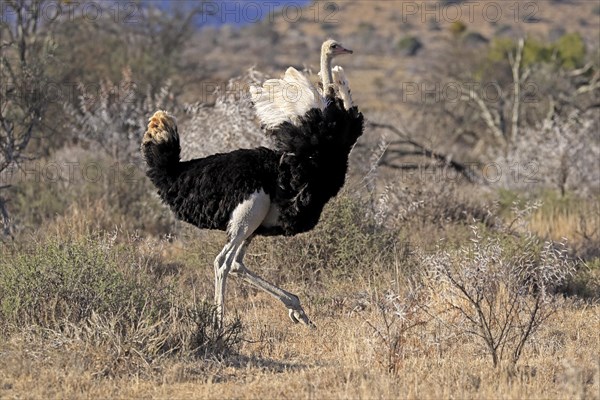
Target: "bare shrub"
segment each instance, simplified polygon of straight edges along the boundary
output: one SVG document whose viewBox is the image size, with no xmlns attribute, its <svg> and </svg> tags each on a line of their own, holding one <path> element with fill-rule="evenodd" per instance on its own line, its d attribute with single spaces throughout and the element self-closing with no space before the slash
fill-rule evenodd
<svg viewBox="0 0 600 400">
<path fill-rule="evenodd" d="M 0 173 L 15 167 L 32 156 L 28 151 L 29 143 L 44 130 L 43 118 L 50 105 L 46 88 L 50 80 L 49 71 L 57 48 L 46 26 L 41 23 L 41 7 L 46 0 L 26 0 L 2 3 L 0 18 L 0 34 L 3 39 L 0 46 Z M 5 183 L 0 175 L 0 219 L 3 235 L 11 235 L 11 222 L 7 205 L 8 199 L 2 194 L 12 186 Z M 9 18 L 10 14 L 19 18 Z"/>
<path fill-rule="evenodd" d="M 531 38 L 516 40 L 496 38 L 482 51 L 455 44 L 446 47 L 426 74 L 428 81 L 457 87 L 456 99 L 428 98 L 422 88 L 419 92 L 422 96 L 406 96 L 408 106 L 416 112 L 408 120 L 411 126 L 403 131 L 419 133 L 401 138 L 402 148 L 392 148 L 387 163 L 396 168 L 400 165 L 410 163 L 415 154 L 415 147 L 411 142 L 423 143 L 424 136 L 437 145 L 426 146 L 433 150 L 441 149 L 451 160 L 476 162 L 485 170 L 476 172 L 484 183 L 511 188 L 554 187 L 562 191 L 573 190 L 581 193 L 598 192 L 599 149 L 597 101 L 600 75 L 597 60 L 591 56 L 586 66 L 581 66 L 586 56 L 582 39 L 576 34 L 565 34 L 556 44 L 540 42 Z M 567 48 L 579 55 L 567 55 Z M 572 46 L 571 39 L 579 44 Z"/>
<path fill-rule="evenodd" d="M 157 196 L 149 195 L 154 191 L 154 187 L 134 162 L 119 162 L 108 155 L 91 149 L 87 150 L 77 146 L 68 146 L 54 152 L 51 156 L 28 162 L 23 164 L 23 171 L 17 169 L 13 172 L 11 182 L 14 186 L 11 206 L 13 211 L 12 215 L 14 236 L 18 240 L 28 239 L 30 234 L 43 236 L 47 230 L 54 232 L 66 227 L 63 234 L 69 238 L 74 233 L 90 233 L 95 230 L 100 231 L 111 231 L 115 229 L 130 233 L 143 231 L 150 235 L 162 236 L 173 231 L 175 226 L 175 218 L 167 212 Z"/>
<path fill-rule="evenodd" d="M 466 335 L 476 337 L 485 346 L 495 367 L 505 360 L 514 365 L 519 359 L 527 342 L 535 332 L 560 305 L 560 298 L 554 295 L 554 290 L 574 272 L 574 262 L 568 257 L 567 248 L 563 243 L 540 242 L 532 236 L 514 239 L 491 236 L 483 237 L 475 227 L 470 246 L 464 246 L 455 251 L 441 250 L 429 255 L 421 255 L 421 261 L 428 271 L 427 284 L 433 297 L 439 299 L 447 308 L 436 316 L 453 329 Z"/>
<path fill-rule="evenodd" d="M 202 3 L 175 4 L 167 10 L 157 7 L 155 3 L 121 2 L 118 10 L 112 3 L 83 1 L 60 5 L 53 32 L 56 39 L 65 49 L 60 56 L 62 62 L 61 75 L 67 82 L 80 81 L 95 86 L 105 79 L 118 80 L 122 70 L 129 67 L 138 81 L 156 88 L 162 87 L 167 79 L 175 80 L 175 86 L 180 87 L 204 73 L 203 59 L 186 57 L 185 53 L 195 41 L 190 39 L 196 32 L 198 19 L 203 7 Z M 53 0 L 42 0 L 48 4 L 41 7 L 45 20 L 50 19 L 47 11 L 57 6 Z M 90 8 L 94 9 L 96 15 L 92 18 L 87 14 Z"/>
<path fill-rule="evenodd" d="M 224 91 L 217 86 L 215 94 L 216 99 L 213 105 L 201 103 L 186 106 L 187 113 L 190 119 L 183 122 L 180 129 L 182 148 L 182 159 L 188 159 L 201 157 L 220 152 L 225 152 L 241 148 L 251 148 L 269 144 L 264 132 L 260 129 L 249 94 L 249 84 L 257 84 L 264 80 L 264 76 L 251 68 L 246 74 L 229 80 Z"/>
<path fill-rule="evenodd" d="M 86 91 L 85 85 L 80 85 L 81 93 L 77 109 L 67 104 L 67 111 L 73 121 L 72 128 L 80 141 L 101 148 L 115 160 L 128 161 L 139 159 L 139 146 L 149 117 L 158 109 L 166 109 L 185 118 L 180 122 L 182 159 L 188 159 L 236 149 L 254 147 L 268 144 L 266 136 L 256 121 L 255 114 L 248 92 L 248 84 L 262 81 L 262 74 L 250 69 L 245 75 L 229 80 L 224 90 L 216 85 L 215 100 L 214 104 L 200 102 L 182 107 L 175 102 L 175 96 L 169 82 L 157 90 L 147 86 L 145 90 L 137 85 L 129 69 L 124 69 L 120 82 L 114 83 L 109 80 L 102 81 L 97 93 Z"/>
<path fill-rule="evenodd" d="M 398 215 L 400 220 L 404 223 L 411 222 L 417 222 L 423 224 L 436 224 L 441 225 L 453 223 L 471 224 L 476 221 L 490 227 L 498 225 L 497 219 L 493 205 L 481 204 L 462 194 L 458 186 L 450 184 L 441 185 L 437 184 L 426 184 L 416 188 L 408 188 L 396 194 L 396 201 L 401 204 Z"/>
<path fill-rule="evenodd" d="M 386 371 L 397 375 L 401 370 L 403 360 L 421 351 L 423 347 L 423 338 L 416 334 L 416 330 L 428 324 L 431 318 L 422 309 L 429 302 L 422 287 L 417 283 L 412 282 L 401 295 L 397 290 L 389 289 L 375 304 L 377 309 L 376 318 L 368 319 L 358 312 L 358 314 L 372 330 L 379 343 L 377 360 Z"/>
<path fill-rule="evenodd" d="M 101 149 L 117 161 L 131 161 L 140 159 L 139 145 L 149 116 L 158 109 L 175 109 L 174 95 L 168 82 L 154 93 L 150 85 L 145 89 L 139 88 L 135 81 L 129 68 L 123 70 L 121 80 L 117 83 L 104 79 L 99 85 L 98 90 L 91 91 L 84 83 L 79 85 L 80 94 L 77 108 L 69 104 L 65 105 L 67 115 L 71 117 L 71 129 L 78 140 L 92 147 Z"/>
<path fill-rule="evenodd" d="M 554 115 L 547 119 L 537 128 L 530 127 L 523 130 L 523 134 L 515 138 L 514 142 L 510 146 L 506 154 L 496 159 L 496 163 L 503 172 L 496 183 L 508 188 L 519 189 L 529 189 L 536 186 L 551 187 L 559 190 L 563 197 L 568 190 L 580 194 L 590 194 L 600 190 L 600 143 L 598 115 L 594 110 L 583 113 L 575 110 L 565 117 Z"/>
</svg>

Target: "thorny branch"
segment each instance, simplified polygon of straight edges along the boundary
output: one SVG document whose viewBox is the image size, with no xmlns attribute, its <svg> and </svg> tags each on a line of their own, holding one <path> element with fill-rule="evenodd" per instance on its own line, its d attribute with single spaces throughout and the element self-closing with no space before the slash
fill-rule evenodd
<svg viewBox="0 0 600 400">
<path fill-rule="evenodd" d="M 390 162 L 389 158 L 395 155 L 402 155 L 401 150 L 390 148 L 392 145 L 407 144 L 411 145 L 419 151 L 413 154 L 420 154 L 426 157 L 431 158 L 444 164 L 444 165 L 452 168 L 458 172 L 467 179 L 468 182 L 473 183 L 481 181 L 479 177 L 466 165 L 451 159 L 449 156 L 436 152 L 417 142 L 412 139 L 407 135 L 396 127 L 390 124 L 380 123 L 369 121 L 368 120 L 367 125 L 376 129 L 386 129 L 396 134 L 400 139 L 390 142 L 390 145 L 382 157 L 381 164 L 392 168 L 401 169 L 404 167 Z"/>
<path fill-rule="evenodd" d="M 2 12 L 10 12 L 15 16 L 14 20 L 3 18 L 0 24 L 0 34 L 9 41 L 2 41 L 2 51 L 0 55 L 0 80 L 2 84 L 0 88 L 0 174 L 27 159 L 26 150 L 36 131 L 47 107 L 46 94 L 41 89 L 46 79 L 46 63 L 51 56 L 52 44 L 46 41 L 48 34 L 47 26 L 53 21 L 46 21 L 43 28 L 40 23 L 40 13 L 45 0 L 21 0 L 5 2 Z M 6 197 L 0 196 L 0 213 L 3 235 L 10 235 L 11 226 Z M 0 185 L 0 191 L 8 189 L 10 185 Z"/>
</svg>

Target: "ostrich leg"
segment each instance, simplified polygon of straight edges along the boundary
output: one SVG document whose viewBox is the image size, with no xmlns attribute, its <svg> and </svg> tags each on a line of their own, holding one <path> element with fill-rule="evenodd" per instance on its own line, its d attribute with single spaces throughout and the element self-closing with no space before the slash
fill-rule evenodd
<svg viewBox="0 0 600 400">
<path fill-rule="evenodd" d="M 214 261 L 215 283 L 214 302 L 216 306 L 215 325 L 217 329 L 221 329 L 224 316 L 224 300 L 226 281 L 229 270 L 226 262 L 228 254 L 229 254 L 234 246 L 233 242 L 228 242 Z"/>
<path fill-rule="evenodd" d="M 300 304 L 299 298 L 295 295 L 280 288 L 266 281 L 245 267 L 243 263 L 243 258 L 245 254 L 252 237 L 248 237 L 245 241 L 238 249 L 231 269 L 231 273 L 240 278 L 251 285 L 268 293 L 282 302 L 288 309 L 289 316 L 294 323 L 302 323 L 315 329 L 315 326 L 306 314 Z"/>
<path fill-rule="evenodd" d="M 254 231 L 258 228 L 268 213 L 270 206 L 270 198 L 265 192 L 261 191 L 256 193 L 236 207 L 229 222 L 228 233 L 230 239 L 215 260 L 214 264 L 215 272 L 215 303 L 217 308 L 216 325 L 222 327 L 224 315 L 224 301 L 227 276 L 231 272 L 253 286 L 270 294 L 281 301 L 288 308 L 289 316 L 295 323 L 300 322 L 314 328 L 314 325 L 306 315 L 297 296 L 282 289 L 266 281 L 246 268 L 243 263 L 243 258 Z"/>
<path fill-rule="evenodd" d="M 217 310 L 215 318 L 215 323 L 219 330 L 222 326 L 224 317 L 224 301 L 227 277 L 235 260 L 236 255 L 245 242 L 260 225 L 269 211 L 270 203 L 269 197 L 264 191 L 260 191 L 253 194 L 246 200 L 239 204 L 232 213 L 228 226 L 228 231 L 229 241 L 216 258 L 214 262 L 215 276 L 215 303 Z"/>
</svg>

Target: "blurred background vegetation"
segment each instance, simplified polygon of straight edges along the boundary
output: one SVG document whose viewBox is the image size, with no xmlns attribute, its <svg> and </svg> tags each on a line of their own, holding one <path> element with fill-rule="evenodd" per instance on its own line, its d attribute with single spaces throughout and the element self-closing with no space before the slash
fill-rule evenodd
<svg viewBox="0 0 600 400">
<path fill-rule="evenodd" d="M 240 3 L 139 1 L 127 2 L 9 1 L 2 5 L 2 113 L 0 205 L 5 236 L 33 230 L 81 202 L 105 201 L 113 207 L 125 207 L 118 214 L 140 221 L 131 204 L 149 198 L 137 147 L 149 114 L 161 107 L 179 114 L 191 150 L 184 145 L 185 157 L 266 143 L 254 121 L 247 94 L 248 85 L 267 76 L 275 76 L 290 64 L 316 73 L 319 42 L 332 35 L 357 51 L 354 56 L 339 61 L 348 66 L 356 99 L 372 123 L 356 152 L 355 176 L 369 172 L 376 148 L 378 176 L 371 189 L 380 194 L 386 186 L 396 196 L 412 179 L 436 186 L 435 179 L 454 183 L 451 159 L 468 168 L 467 181 L 519 197 L 559 191 L 559 197 L 597 198 L 600 179 L 598 135 L 598 7 L 586 2 L 574 8 L 560 0 L 541 5 L 515 3 L 510 7 L 467 7 L 457 2 L 366 4 L 359 2 L 282 2 L 280 9 Z M 168 233 L 171 228 L 156 231 L 153 227 L 147 233 Z M 380 22 L 377 26 L 371 22 L 376 15 Z M 579 24 L 565 24 L 575 18 Z"/>
<path fill-rule="evenodd" d="M 192 292 L 211 298 L 211 282 L 198 278 L 198 268 L 208 270 L 224 239 L 218 234 L 197 231 L 175 220 L 146 178 L 138 147 L 149 115 L 164 108 L 178 116 L 185 158 L 268 143 L 255 120 L 248 96 L 248 84 L 281 74 L 290 65 L 317 74 L 321 41 L 332 36 L 354 51 L 354 55 L 336 61 L 346 68 L 355 99 L 368 121 L 364 135 L 353 151 L 346 190 L 327 207 L 317 230 L 295 238 L 259 239 L 249 267 L 263 271 L 267 279 L 295 283 L 314 305 L 327 303 L 339 293 L 328 281 L 363 282 L 365 273 L 381 286 L 391 275 L 409 277 L 428 266 L 419 252 L 454 251 L 470 241 L 473 224 L 512 254 L 515 237 L 535 237 L 531 258 L 539 261 L 543 243 L 566 242 L 575 272 L 554 290 L 596 302 L 600 296 L 600 6 L 590 1 L 495 2 L 493 11 L 483 3 L 473 9 L 459 1 L 440 1 L 418 2 L 281 2 L 283 9 L 248 9 L 244 2 L 230 2 L 234 22 L 218 2 L 88 1 L 13 0 L 1 2 L 0 49 L 0 331 L 10 336 L 23 323 L 64 331 L 85 323 L 118 330 L 124 339 L 136 336 L 125 328 L 169 320 L 174 330 L 167 332 L 143 331 L 148 342 L 137 347 L 145 361 L 176 352 L 192 355 L 238 344 L 239 321 L 233 321 L 226 336 L 202 330 L 205 307 Z M 121 320 L 118 329 L 102 318 L 118 315 L 122 303 L 137 320 Z M 157 337 L 163 340 L 159 346 L 148 344 Z"/>
</svg>

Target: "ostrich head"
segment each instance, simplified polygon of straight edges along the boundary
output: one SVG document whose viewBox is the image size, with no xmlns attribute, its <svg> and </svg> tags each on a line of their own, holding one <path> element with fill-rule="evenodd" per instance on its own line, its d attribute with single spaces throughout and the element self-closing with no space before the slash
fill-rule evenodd
<svg viewBox="0 0 600 400">
<path fill-rule="evenodd" d="M 345 48 L 338 42 L 332 39 L 328 39 L 322 44 L 321 51 L 321 71 L 320 71 L 324 93 L 329 95 L 333 95 L 334 91 L 332 84 L 333 80 L 331 62 L 334 56 L 345 54 L 352 54 L 353 51 Z"/>
<path fill-rule="evenodd" d="M 321 53 L 321 57 L 327 57 L 331 59 L 337 55 L 346 54 L 352 54 L 353 51 L 345 48 L 338 42 L 332 39 L 328 39 L 322 44 Z"/>
</svg>

